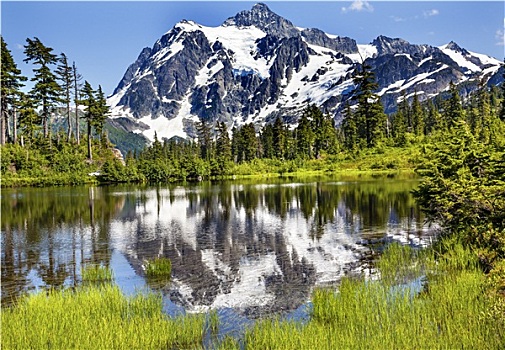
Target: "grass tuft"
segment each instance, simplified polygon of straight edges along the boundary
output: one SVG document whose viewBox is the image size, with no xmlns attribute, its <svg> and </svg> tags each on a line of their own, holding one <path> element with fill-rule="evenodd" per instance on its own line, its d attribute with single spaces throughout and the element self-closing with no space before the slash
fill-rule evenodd
<svg viewBox="0 0 505 350">
<path fill-rule="evenodd" d="M 113 274 L 112 270 L 108 267 L 99 265 L 91 264 L 93 265 L 87 265 L 83 266 L 82 271 L 82 280 L 84 283 L 89 282 L 89 283 L 112 282 L 113 280 Z"/>
</svg>

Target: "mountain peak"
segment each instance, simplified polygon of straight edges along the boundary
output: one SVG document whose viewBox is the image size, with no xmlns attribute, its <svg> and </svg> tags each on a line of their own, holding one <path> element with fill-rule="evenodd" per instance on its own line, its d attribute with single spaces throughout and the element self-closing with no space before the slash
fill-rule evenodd
<svg viewBox="0 0 505 350">
<path fill-rule="evenodd" d="M 236 15 L 227 19 L 223 24 L 225 26 L 234 26 L 243 27 L 254 26 L 262 30 L 268 34 L 279 37 L 290 37 L 299 35 L 299 30 L 289 21 L 270 10 L 268 6 L 262 3 L 258 3 L 253 6 L 251 10 L 245 10 L 240 12 Z"/>
<path fill-rule="evenodd" d="M 262 3 L 258 3 L 253 6 L 251 11 L 262 12 L 268 12 L 272 13 L 272 12 L 268 7 L 266 4 Z"/>
</svg>

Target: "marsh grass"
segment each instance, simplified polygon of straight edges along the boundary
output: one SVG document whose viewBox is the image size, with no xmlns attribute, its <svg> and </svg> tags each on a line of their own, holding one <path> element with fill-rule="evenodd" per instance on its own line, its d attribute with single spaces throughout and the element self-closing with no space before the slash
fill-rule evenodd
<svg viewBox="0 0 505 350">
<path fill-rule="evenodd" d="M 83 283 L 108 282 L 113 282 L 113 274 L 112 270 L 108 267 L 94 264 L 88 265 L 83 265 L 81 273 Z"/>
<path fill-rule="evenodd" d="M 372 281 L 344 278 L 338 289 L 315 289 L 312 298 L 313 306 L 311 320 L 305 325 L 270 320 L 260 321 L 251 329 L 247 331 L 244 340 L 244 349 L 267 348 L 272 349 L 403 349 L 467 348 L 472 349 L 501 349 L 505 343 L 504 316 L 490 313 L 497 301 L 488 295 L 486 288 L 486 277 L 477 267 L 473 253 L 459 245 L 455 245 L 442 255 L 432 250 L 416 252 L 407 247 L 391 246 L 384 254 L 378 265 L 384 280 Z M 395 288 L 395 284 L 402 284 L 409 278 L 413 278 L 427 272 L 427 284 L 422 292 L 414 295 L 400 288 Z"/>
<path fill-rule="evenodd" d="M 91 285 L 80 287 L 75 291 L 53 291 L 31 295 L 22 300 L 14 307 L 1 310 L 2 330 L 1 345 L 2 349 L 40 349 L 44 348 L 65 349 L 146 349 L 197 348 L 201 347 L 204 331 L 205 315 L 192 315 L 171 319 L 162 312 L 162 299 L 160 294 L 139 294 L 132 297 L 125 297 L 118 287 L 108 284 L 100 286 Z"/>
<path fill-rule="evenodd" d="M 171 264 L 171 260 L 167 258 L 162 257 L 158 258 L 145 262 L 145 272 L 148 279 L 159 281 L 169 281 L 171 277 L 171 271 L 172 267 Z"/>
</svg>

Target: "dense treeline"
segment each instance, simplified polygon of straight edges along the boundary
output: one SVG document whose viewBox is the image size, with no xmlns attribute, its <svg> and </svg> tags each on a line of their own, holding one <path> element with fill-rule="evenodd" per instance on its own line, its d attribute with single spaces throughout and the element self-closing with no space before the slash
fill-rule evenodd
<svg viewBox="0 0 505 350">
<path fill-rule="evenodd" d="M 280 118 L 259 128 L 252 123 L 229 129 L 225 123 L 213 123 L 203 120 L 197 125 L 197 140 L 159 140 L 156 135 L 153 143 L 141 151 L 127 153 L 124 164 L 112 155 L 112 147 L 104 131 L 104 124 L 109 112 L 104 95 L 100 86 L 95 90 L 86 80 L 83 84 L 74 62 L 71 66 L 65 54 L 55 55 L 52 48 L 44 46 L 38 38 L 28 39 L 25 48 L 26 62 L 34 63 L 33 88 L 27 93 L 20 92 L 25 80 L 2 39 L 2 146 L 2 172 L 4 185 L 57 183 L 78 183 L 92 180 L 87 173 L 100 172 L 98 179 L 110 182 L 143 181 L 156 182 L 265 173 L 290 173 L 300 171 L 336 171 L 349 168 L 349 164 L 359 164 L 355 170 L 395 170 L 403 168 L 413 169 L 417 163 L 419 150 L 445 135 L 449 135 L 460 122 L 465 123 L 478 141 L 487 144 L 503 142 L 505 111 L 502 88 L 488 88 L 483 80 L 477 92 L 462 102 L 456 85 L 451 84 L 445 95 L 421 103 L 417 93 L 399 98 L 398 112 L 389 116 L 385 114 L 379 97 L 375 92 L 378 87 L 371 67 L 365 64 L 359 66 L 354 78 L 355 88 L 344 108 L 342 125 L 337 127 L 332 117 L 324 114 L 314 105 L 307 105 L 295 128 L 287 124 Z M 51 130 L 51 117 L 57 111 L 63 121 L 59 130 Z M 86 127 L 86 135 L 80 135 L 80 124 Z M 86 151 L 81 144 L 81 139 L 87 140 Z"/>
<path fill-rule="evenodd" d="M 99 170 L 107 160 L 113 160 L 112 146 L 103 132 L 104 124 L 109 112 L 104 93 L 100 86 L 95 90 L 88 81 L 82 82 L 82 77 L 77 70 L 75 62 L 71 64 L 65 54 L 55 55 L 53 49 L 44 45 L 39 38 L 27 39 L 24 48 L 25 62 L 33 65 L 32 87 L 27 93 L 22 90 L 28 79 L 22 75 L 2 36 L 1 41 L 1 70 L 2 74 L 1 95 L 0 142 L 2 146 L 2 159 L 1 166 L 3 185 L 17 185 L 66 184 L 82 183 L 90 180 L 88 174 Z M 64 119 L 63 127 L 53 130 L 56 119 Z M 82 123 L 87 128 L 86 135 L 81 135 L 80 128 Z M 99 162 L 93 162 L 94 151 Z M 82 145 L 81 141 L 86 141 L 86 149 Z"/>
</svg>

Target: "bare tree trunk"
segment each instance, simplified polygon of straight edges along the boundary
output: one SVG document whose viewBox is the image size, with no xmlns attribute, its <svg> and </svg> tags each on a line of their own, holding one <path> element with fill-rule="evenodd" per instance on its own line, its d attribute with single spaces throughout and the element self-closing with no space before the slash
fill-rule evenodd
<svg viewBox="0 0 505 350">
<path fill-rule="evenodd" d="M 6 116 L 5 120 L 6 126 L 6 142 L 12 142 L 11 124 L 10 123 L 9 113 L 6 109 Z"/>
<path fill-rule="evenodd" d="M 45 101 L 43 101 L 43 109 L 42 113 L 43 125 L 43 132 L 44 138 L 47 138 L 49 134 L 48 123 L 49 114 L 47 106 L 45 105 Z"/>
<path fill-rule="evenodd" d="M 75 124 L 76 132 L 75 130 L 76 141 L 78 145 L 80 144 L 80 140 L 79 119 L 78 113 L 79 99 L 79 84 L 78 86 L 80 76 L 77 72 L 76 66 L 74 61 L 72 66 L 73 70 L 74 84 L 74 91 L 75 113 Z"/>
<path fill-rule="evenodd" d="M 67 102 L 67 122 L 68 126 L 67 135 L 67 141 L 70 141 L 72 132 L 71 118 L 70 107 L 70 92 L 67 88 L 66 94 Z"/>
<path fill-rule="evenodd" d="M 15 107 L 13 110 L 13 143 L 16 144 L 17 144 L 17 111 Z"/>
<path fill-rule="evenodd" d="M 2 114 L 0 118 L 0 143 L 1 145 L 5 145 L 6 143 L 6 120 L 7 114 L 5 110 L 2 110 Z"/>
<path fill-rule="evenodd" d="M 91 128 L 91 124 L 89 120 L 87 126 L 88 144 L 87 142 L 88 148 L 88 159 L 91 160 L 92 160 L 92 143 Z"/>
</svg>

